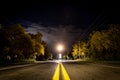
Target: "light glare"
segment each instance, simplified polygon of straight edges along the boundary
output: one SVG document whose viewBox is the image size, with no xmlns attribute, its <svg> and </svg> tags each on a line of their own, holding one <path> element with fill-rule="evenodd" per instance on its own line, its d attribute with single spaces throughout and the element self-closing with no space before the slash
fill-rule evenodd
<svg viewBox="0 0 120 80">
<path fill-rule="evenodd" d="M 59 54 L 59 59 L 63 58 L 62 57 L 62 54 Z"/>
<path fill-rule="evenodd" d="M 62 51 L 63 50 L 63 46 L 62 45 L 58 45 L 58 48 L 57 46 L 58 51 Z"/>
</svg>

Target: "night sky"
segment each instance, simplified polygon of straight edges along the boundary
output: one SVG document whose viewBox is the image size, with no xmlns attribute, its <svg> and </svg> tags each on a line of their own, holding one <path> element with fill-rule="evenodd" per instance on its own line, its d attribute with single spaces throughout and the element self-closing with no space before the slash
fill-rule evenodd
<svg viewBox="0 0 120 80">
<path fill-rule="evenodd" d="M 4 3 L 2 0 L 0 3 L 0 24 L 5 25 L 10 25 L 14 24 L 19 23 L 23 25 L 27 32 L 33 33 L 40 32 L 43 34 L 43 40 L 47 42 L 51 47 L 58 43 L 62 43 L 65 44 L 66 47 L 70 46 L 71 48 L 71 44 L 78 40 L 83 40 L 87 39 L 89 33 L 93 31 L 98 30 L 106 29 L 108 28 L 108 24 L 114 23 L 115 24 L 119 24 L 120 22 L 120 14 L 119 10 L 120 10 L 118 2 L 104 2 L 96 0 L 97 1 L 91 2 L 91 0 L 77 0 L 80 2 L 74 1 L 74 2 L 67 0 L 69 1 L 52 1 L 46 2 L 48 1 L 41 2 L 41 0 L 27 0 L 25 3 L 25 0 L 12 0 L 12 3 L 11 0 L 4 0 Z"/>
</svg>

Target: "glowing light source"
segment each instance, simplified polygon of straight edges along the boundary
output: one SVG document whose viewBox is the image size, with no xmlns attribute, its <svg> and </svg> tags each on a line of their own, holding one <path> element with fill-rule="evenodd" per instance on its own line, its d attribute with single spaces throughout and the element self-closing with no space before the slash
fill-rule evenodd
<svg viewBox="0 0 120 80">
<path fill-rule="evenodd" d="M 56 49 L 58 52 L 58 58 L 61 59 L 62 59 L 62 54 L 61 54 L 64 49 L 64 46 L 62 44 L 58 44 L 56 48 Z"/>
<path fill-rule="evenodd" d="M 62 45 L 58 45 L 57 48 L 58 51 L 62 51 L 63 50 L 63 46 Z"/>
<path fill-rule="evenodd" d="M 63 58 L 62 57 L 62 54 L 59 54 L 59 59 Z"/>
</svg>

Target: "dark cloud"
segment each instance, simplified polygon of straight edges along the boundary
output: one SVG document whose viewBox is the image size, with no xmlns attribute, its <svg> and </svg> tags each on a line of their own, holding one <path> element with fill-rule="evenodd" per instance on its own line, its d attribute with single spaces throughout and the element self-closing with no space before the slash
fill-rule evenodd
<svg viewBox="0 0 120 80">
<path fill-rule="evenodd" d="M 67 48 L 70 48 L 74 41 L 79 39 L 81 35 L 82 33 L 83 35 L 84 30 L 83 30 L 80 28 L 75 28 L 75 26 L 69 25 L 65 25 L 51 26 L 47 26 L 47 27 L 40 24 L 32 23 L 29 25 L 30 26 L 26 28 L 26 31 L 30 33 L 36 34 L 36 32 L 41 32 L 43 35 L 43 40 L 47 42 L 48 43 L 50 47 L 54 48 L 56 44 L 60 43 L 64 44 Z"/>
</svg>

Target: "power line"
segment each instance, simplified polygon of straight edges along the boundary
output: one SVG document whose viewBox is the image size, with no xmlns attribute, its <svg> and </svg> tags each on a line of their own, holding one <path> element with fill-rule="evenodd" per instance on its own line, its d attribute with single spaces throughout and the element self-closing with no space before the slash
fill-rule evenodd
<svg viewBox="0 0 120 80">
<path fill-rule="evenodd" d="M 91 24 L 80 37 L 83 39 L 87 37 L 85 36 L 89 36 L 87 35 L 93 30 L 97 30 L 103 25 L 107 22 L 109 21 L 105 15 L 104 17 L 104 11 L 102 11 Z"/>
</svg>

